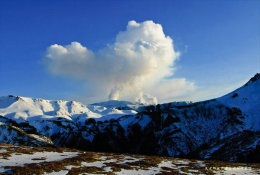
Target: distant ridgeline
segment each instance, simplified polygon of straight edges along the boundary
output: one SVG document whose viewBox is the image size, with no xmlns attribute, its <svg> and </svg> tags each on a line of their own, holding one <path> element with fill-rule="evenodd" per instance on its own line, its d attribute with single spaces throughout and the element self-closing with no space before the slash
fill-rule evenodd
<svg viewBox="0 0 260 175">
<path fill-rule="evenodd" d="M 123 101 L 112 101 L 94 104 L 86 106 L 78 102 L 72 101 L 55 101 L 14 96 L 0 97 L 0 142 L 19 145 L 42 146 L 63 146 L 94 151 L 117 152 L 124 152 L 140 154 L 157 155 L 203 159 L 215 159 L 228 161 L 253 162 L 260 162 L 260 74 L 256 74 L 252 79 L 243 86 L 236 90 L 222 97 L 210 100 L 195 103 L 187 102 L 175 103 L 170 103 L 153 106 L 146 106 Z"/>
</svg>

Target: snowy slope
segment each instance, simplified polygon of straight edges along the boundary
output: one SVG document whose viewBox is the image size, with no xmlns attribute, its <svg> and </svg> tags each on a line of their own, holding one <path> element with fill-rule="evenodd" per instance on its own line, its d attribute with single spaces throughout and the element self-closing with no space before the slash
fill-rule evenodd
<svg viewBox="0 0 260 175">
<path fill-rule="evenodd" d="M 11 120 L 21 125 L 27 124 L 35 130 L 36 134 L 43 135 L 51 138 L 55 145 L 63 146 L 62 145 L 72 146 L 76 141 L 81 142 L 81 137 L 78 136 L 81 135 L 80 127 L 84 126 L 87 120 L 92 119 L 99 121 L 104 121 L 118 118 L 122 116 L 129 115 L 135 115 L 137 112 L 133 110 L 121 110 L 113 108 L 108 108 L 101 106 L 96 106 L 92 105 L 86 106 L 79 102 L 73 101 L 64 101 L 60 100 L 56 101 L 52 100 L 36 99 L 26 97 L 22 97 L 9 95 L 10 96 L 0 97 L 0 115 L 6 120 Z M 16 134 L 11 134 L 9 137 L 7 131 L 1 133 L 7 133 L 0 138 L 0 142 L 8 143 L 14 143 L 12 137 L 15 141 Z M 28 145 L 26 138 L 18 143 Z M 6 137 L 7 135 L 10 139 L 6 142 Z M 2 123 L 3 126 L 6 123 Z"/>
<path fill-rule="evenodd" d="M 35 129 L 29 125 L 23 124 L 24 125 L 20 125 L 15 122 L 11 120 L 9 120 L 1 116 L 0 117 L 0 137 L 1 143 L 9 143 L 19 145 L 38 146 L 49 146 L 54 144 L 50 138 L 46 136 L 40 134 L 36 132 L 35 133 Z"/>
<path fill-rule="evenodd" d="M 241 109 L 244 113 L 248 115 L 248 119 L 246 120 L 248 129 L 252 129 L 258 131 L 260 131 L 260 74 L 258 73 L 245 84 L 245 85 L 238 89 L 224 96 L 217 99 L 217 101 L 218 101 L 227 106 L 231 107 L 235 107 Z"/>
</svg>

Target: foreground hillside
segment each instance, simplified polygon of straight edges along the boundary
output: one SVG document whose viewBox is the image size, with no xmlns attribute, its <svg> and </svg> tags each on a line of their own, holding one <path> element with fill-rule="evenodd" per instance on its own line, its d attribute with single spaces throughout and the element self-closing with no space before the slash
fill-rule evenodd
<svg viewBox="0 0 260 175">
<path fill-rule="evenodd" d="M 145 106 L 128 102 L 113 101 L 95 104 L 86 106 L 78 102 L 70 101 L 55 101 L 14 96 L 0 97 L 0 142 L 9 144 L 35 146 L 58 146 L 67 147 L 91 151 L 114 152 L 120 153 L 124 152 L 136 154 L 155 155 L 187 158 L 204 159 L 214 159 L 233 162 L 260 162 L 260 74 L 256 74 L 245 85 L 234 91 L 222 97 L 206 101 L 193 103 L 177 102 L 152 106 Z"/>
<path fill-rule="evenodd" d="M 33 148 L 24 146 L 17 146 L 6 144 L 0 144 L 0 174 L 24 174 L 28 175 L 33 174 L 66 174 L 70 175 L 81 174 L 107 174 L 111 175 L 116 174 L 156 174 L 160 175 L 167 174 L 177 174 L 181 175 L 194 174 L 199 174 L 203 175 L 214 174 L 258 174 L 260 173 L 260 164 L 250 164 L 232 163 L 213 161 L 192 160 L 166 157 L 148 156 L 128 154 L 120 154 L 102 153 L 86 152 L 73 149 L 63 148 L 37 147 Z"/>
</svg>

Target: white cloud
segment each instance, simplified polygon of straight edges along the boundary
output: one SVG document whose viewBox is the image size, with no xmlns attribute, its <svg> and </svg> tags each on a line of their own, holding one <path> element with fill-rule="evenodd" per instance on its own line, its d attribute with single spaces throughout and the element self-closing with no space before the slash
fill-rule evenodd
<svg viewBox="0 0 260 175">
<path fill-rule="evenodd" d="M 47 52 L 46 57 L 49 58 L 45 60 L 47 64 L 46 64 L 51 73 L 59 75 L 67 75 L 75 77 L 81 78 L 85 76 L 86 70 L 90 65 L 94 58 L 94 54 L 85 47 L 83 47 L 80 43 L 76 42 L 72 42 L 71 44 L 64 47 L 60 45 L 56 44 L 52 45 L 47 49 Z"/>
<path fill-rule="evenodd" d="M 151 88 L 148 89 L 150 93 L 157 97 L 160 102 L 179 101 L 186 100 L 190 100 L 189 95 L 193 93 L 196 88 L 194 82 L 190 82 L 188 81 L 184 78 L 179 78 L 177 79 L 164 79 L 159 82 L 155 87 Z"/>
<path fill-rule="evenodd" d="M 165 79 L 165 77 L 172 76 L 174 69 L 174 64 L 181 53 L 174 51 L 173 41 L 169 36 L 165 36 L 161 25 L 157 24 L 152 21 L 145 21 L 141 23 L 137 23 L 136 21 L 129 21 L 126 30 L 119 32 L 113 44 L 111 44 L 95 53 L 91 51 L 77 42 L 73 42 L 69 45 L 63 46 L 56 44 L 50 46 L 47 50 L 45 61 L 47 67 L 50 72 L 55 75 L 71 76 L 72 77 L 81 79 L 85 81 L 88 87 L 97 87 L 96 89 L 100 95 L 106 94 L 111 99 L 127 99 L 134 100 L 142 94 L 142 99 L 154 99 L 145 93 L 150 93 L 151 95 L 155 95 L 160 99 L 164 99 L 167 97 L 175 98 L 187 90 L 191 91 L 195 88 L 194 84 L 186 81 L 185 79 Z"/>
</svg>

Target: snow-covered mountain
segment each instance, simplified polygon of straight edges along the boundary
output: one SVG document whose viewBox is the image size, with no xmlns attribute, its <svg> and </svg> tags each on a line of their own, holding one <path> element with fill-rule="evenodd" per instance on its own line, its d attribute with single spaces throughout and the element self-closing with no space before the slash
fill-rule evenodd
<svg viewBox="0 0 260 175">
<path fill-rule="evenodd" d="M 231 161 L 260 162 L 260 74 L 256 74 L 250 81 L 240 88 L 222 97 L 206 101 L 198 102 L 194 103 L 190 102 L 175 102 L 158 105 L 144 106 L 123 101 L 111 101 L 93 104 L 86 106 L 78 102 L 72 101 L 56 101 L 13 96 L 0 97 L 0 114 L 1 118 L 0 129 L 0 141 L 6 143 L 11 143 L 29 145 L 40 145 L 44 144 L 49 145 L 64 146 L 97 151 L 126 152 L 144 154 L 152 154 L 193 158 L 226 160 Z"/>
<path fill-rule="evenodd" d="M 125 106 L 132 103 L 128 102 L 120 103 L 122 102 L 107 103 L 103 103 L 99 105 L 90 105 L 86 106 L 79 102 L 73 101 L 65 101 L 59 100 L 55 101 L 53 100 L 35 99 L 26 97 L 22 97 L 9 95 L 5 97 L 0 97 L 0 115 L 4 116 L 9 119 L 14 120 L 19 123 L 20 122 L 29 121 L 29 122 L 33 121 L 44 120 L 61 120 L 63 119 L 75 122 L 83 122 L 90 118 L 94 118 L 100 120 L 111 118 L 117 118 L 121 116 L 128 115 L 133 115 L 137 113 L 133 110 L 119 110 L 115 107 Z"/>
<path fill-rule="evenodd" d="M 217 99 L 217 101 L 218 101 L 225 105 L 229 107 L 234 107 L 239 109 L 245 113 L 248 117 L 246 121 L 248 127 L 252 127 L 251 129 L 258 131 L 260 131 L 260 74 L 258 73 L 252 78 L 243 86 L 236 90 L 224 96 Z"/>
</svg>

